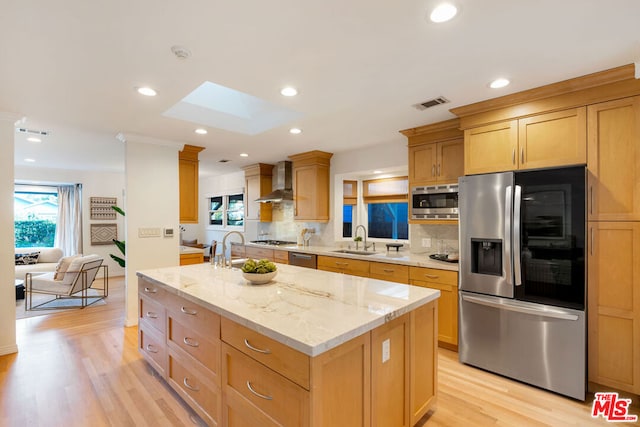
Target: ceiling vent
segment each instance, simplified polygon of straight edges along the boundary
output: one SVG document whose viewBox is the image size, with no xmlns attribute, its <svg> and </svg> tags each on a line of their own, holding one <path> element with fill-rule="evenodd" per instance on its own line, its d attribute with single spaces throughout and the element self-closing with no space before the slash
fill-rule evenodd
<svg viewBox="0 0 640 427">
<path fill-rule="evenodd" d="M 33 130 L 24 128 L 17 128 L 16 130 L 21 133 L 36 135 L 46 136 L 50 134 L 50 132 L 46 131 Z"/>
<path fill-rule="evenodd" d="M 450 102 L 449 100 L 442 96 L 435 98 L 424 102 L 413 105 L 413 107 L 421 111 L 438 105 Z"/>
<path fill-rule="evenodd" d="M 222 159 L 218 161 L 221 163 L 226 163 L 231 161 L 227 159 L 226 159 Z"/>
</svg>

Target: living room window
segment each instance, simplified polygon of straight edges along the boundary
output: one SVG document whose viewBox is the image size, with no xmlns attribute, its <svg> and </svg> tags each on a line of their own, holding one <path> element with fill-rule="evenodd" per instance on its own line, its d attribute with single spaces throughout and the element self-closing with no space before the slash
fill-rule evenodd
<svg viewBox="0 0 640 427">
<path fill-rule="evenodd" d="M 57 187 L 16 185 L 14 192 L 14 216 L 15 238 L 15 247 L 53 247 L 55 238 L 56 229 L 58 218 L 58 194 Z"/>
</svg>

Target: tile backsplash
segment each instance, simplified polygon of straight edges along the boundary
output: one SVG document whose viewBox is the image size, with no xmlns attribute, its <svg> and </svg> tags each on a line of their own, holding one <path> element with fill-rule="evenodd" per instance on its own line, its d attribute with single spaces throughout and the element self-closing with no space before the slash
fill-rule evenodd
<svg viewBox="0 0 640 427">
<path fill-rule="evenodd" d="M 412 253 L 422 253 L 429 254 L 438 253 L 439 250 L 443 252 L 457 252 L 459 249 L 459 238 L 458 225 L 442 225 L 412 224 L 410 227 L 410 245 Z M 423 239 L 430 239 L 431 247 L 422 247 Z"/>
</svg>

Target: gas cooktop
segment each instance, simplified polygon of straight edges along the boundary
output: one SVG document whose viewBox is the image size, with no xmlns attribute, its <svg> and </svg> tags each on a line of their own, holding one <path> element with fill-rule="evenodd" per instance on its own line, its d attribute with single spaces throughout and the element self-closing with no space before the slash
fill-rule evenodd
<svg viewBox="0 0 640 427">
<path fill-rule="evenodd" d="M 250 243 L 265 245 L 278 246 L 294 245 L 297 243 L 295 242 L 290 241 L 272 240 L 258 240 L 254 241 L 250 241 Z"/>
</svg>

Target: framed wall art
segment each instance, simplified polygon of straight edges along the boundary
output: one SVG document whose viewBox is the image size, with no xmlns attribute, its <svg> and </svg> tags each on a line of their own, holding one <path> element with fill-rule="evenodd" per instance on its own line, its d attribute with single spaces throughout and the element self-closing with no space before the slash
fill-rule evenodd
<svg viewBox="0 0 640 427">
<path fill-rule="evenodd" d="M 114 244 L 112 239 L 117 239 L 117 224 L 91 224 L 91 245 L 107 245 Z"/>
<path fill-rule="evenodd" d="M 94 220 L 116 220 L 116 212 L 110 207 L 112 206 L 117 205 L 117 197 L 90 197 L 90 219 Z"/>
</svg>

